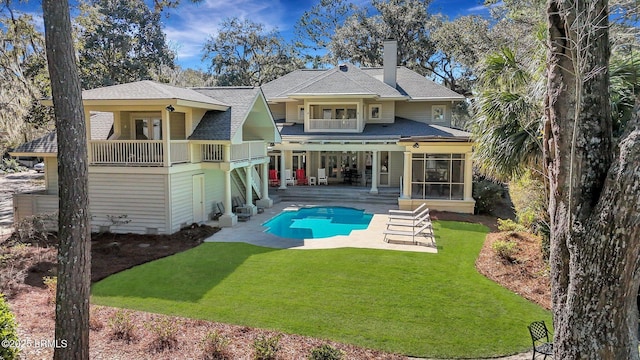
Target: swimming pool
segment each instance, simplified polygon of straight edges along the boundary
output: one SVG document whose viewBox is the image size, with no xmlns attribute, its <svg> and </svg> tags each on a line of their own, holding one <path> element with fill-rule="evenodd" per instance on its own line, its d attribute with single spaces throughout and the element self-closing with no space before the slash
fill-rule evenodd
<svg viewBox="0 0 640 360">
<path fill-rule="evenodd" d="M 362 210 L 344 207 L 311 207 L 307 208 L 302 208 L 296 211 L 285 211 L 276 216 L 262 225 L 268 228 L 266 232 L 282 237 L 298 239 L 316 239 L 329 237 L 339 235 L 349 235 L 352 230 L 361 230 L 367 228 L 372 218 L 373 214 L 367 214 Z"/>
</svg>

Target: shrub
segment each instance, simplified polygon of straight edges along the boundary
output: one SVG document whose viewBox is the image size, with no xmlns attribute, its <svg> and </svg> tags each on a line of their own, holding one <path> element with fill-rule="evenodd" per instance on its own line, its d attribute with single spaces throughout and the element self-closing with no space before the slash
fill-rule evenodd
<svg viewBox="0 0 640 360">
<path fill-rule="evenodd" d="M 0 174 L 5 173 L 13 173 L 25 171 L 28 169 L 20 164 L 16 159 L 12 158 L 4 158 L 0 164 Z"/>
<path fill-rule="evenodd" d="M 514 262 L 515 260 L 514 256 L 517 251 L 517 243 L 513 241 L 496 240 L 492 245 L 492 248 L 494 251 L 500 258 L 510 262 Z"/>
<path fill-rule="evenodd" d="M 343 351 L 331 346 L 332 345 L 324 344 L 311 350 L 310 357 L 309 355 L 308 359 L 313 360 L 341 360 L 344 355 Z"/>
<path fill-rule="evenodd" d="M 90 330 L 96 331 L 100 331 L 104 326 L 103 322 L 99 319 L 98 315 L 98 311 L 95 307 L 91 307 L 89 317 L 89 326 Z"/>
<path fill-rule="evenodd" d="M 6 342 L 10 345 L 18 345 L 18 339 L 16 329 L 15 317 L 11 312 L 5 299 L 3 294 L 0 294 L 0 341 L 4 343 Z M 18 359 L 19 348 L 16 346 L 0 346 L 0 359 L 9 360 Z"/>
<path fill-rule="evenodd" d="M 165 317 L 156 318 L 153 322 L 146 325 L 147 329 L 154 335 L 150 345 L 151 350 L 157 352 L 161 352 L 165 350 L 171 350 L 177 348 L 178 344 L 177 334 L 178 332 L 178 323 L 172 319 Z"/>
<path fill-rule="evenodd" d="M 56 302 L 57 282 L 57 277 L 55 276 L 51 277 L 49 276 L 45 276 L 47 277 L 43 277 L 43 282 L 47 289 L 49 294 L 49 298 L 48 299 L 49 303 L 53 304 Z"/>
<path fill-rule="evenodd" d="M 549 237 L 550 233 L 549 226 L 549 216 L 547 211 L 548 205 L 548 191 L 544 181 L 530 172 L 526 172 L 523 176 L 510 182 L 509 193 L 513 203 L 518 223 L 524 226 L 534 233 L 542 238 L 542 252 L 545 259 L 549 257 Z"/>
<path fill-rule="evenodd" d="M 484 179 L 480 179 L 473 182 L 473 197 L 476 201 L 475 208 L 475 212 L 479 214 L 482 213 L 490 214 L 501 200 L 504 192 L 503 186 L 494 182 Z"/>
<path fill-rule="evenodd" d="M 119 308 L 109 320 L 108 323 L 111 329 L 111 338 L 117 340 L 123 340 L 129 343 L 136 339 L 136 335 L 134 330 L 134 326 L 131 319 L 131 314 L 127 311 Z"/>
<path fill-rule="evenodd" d="M 201 342 L 201 348 L 203 352 L 203 360 L 225 360 L 231 358 L 228 352 L 227 348 L 230 342 L 229 338 L 220 334 L 216 331 L 207 333 Z"/>
<path fill-rule="evenodd" d="M 58 216 L 57 212 L 48 214 L 44 214 L 26 217 L 21 220 L 14 225 L 14 232 L 9 240 L 10 243 L 19 244 L 31 244 L 44 246 L 57 245 L 57 241 L 53 236 L 53 232 L 57 227 L 57 220 Z"/>
<path fill-rule="evenodd" d="M 500 231 L 519 232 L 527 231 L 528 229 L 524 226 L 510 219 L 497 219 L 498 226 L 498 230 Z"/>
<path fill-rule="evenodd" d="M 272 360 L 276 358 L 277 353 L 280 349 L 279 342 L 281 338 L 281 335 L 271 337 L 267 337 L 263 335 L 254 340 L 253 347 L 255 352 L 254 355 L 254 360 Z"/>
</svg>

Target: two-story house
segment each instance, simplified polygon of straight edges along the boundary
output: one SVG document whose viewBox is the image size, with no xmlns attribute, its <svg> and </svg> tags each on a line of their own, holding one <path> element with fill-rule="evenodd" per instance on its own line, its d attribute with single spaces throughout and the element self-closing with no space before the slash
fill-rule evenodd
<svg viewBox="0 0 640 360">
<path fill-rule="evenodd" d="M 109 228 L 114 232 L 153 233 L 170 234 L 187 225 L 204 222 L 218 210 L 217 203 L 222 202 L 225 210 L 219 220 L 221 226 L 233 226 L 238 218 L 232 211 L 232 196 L 240 196 L 249 212 L 256 213 L 256 206 L 267 207 L 273 205 L 268 195 L 268 163 L 267 147 L 270 143 L 282 141 L 260 87 L 238 87 L 186 89 L 148 81 L 130 83 L 83 91 L 82 95 L 87 123 L 89 178 L 89 197 L 93 231 Z M 43 138 L 24 144 L 14 150 L 12 156 L 35 156 L 45 158 L 45 190 L 37 193 L 18 194 L 14 196 L 14 220 L 18 221 L 27 216 L 55 211 L 58 207 L 57 148 L 56 133 L 51 133 Z M 121 221 L 124 214 L 126 221 Z"/>
<path fill-rule="evenodd" d="M 456 102 L 465 101 L 464 97 L 404 67 L 397 66 L 397 45 L 395 41 L 387 41 L 384 45 L 384 63 L 382 68 L 359 68 L 351 64 L 344 64 L 329 70 L 297 70 L 262 86 L 267 102 L 280 131 L 283 142 L 270 147 L 271 167 L 280 173 L 280 188 L 286 188 L 285 174 L 295 175 L 298 169 L 304 169 L 306 177 L 317 178 L 325 174 L 329 183 L 347 183 L 370 187 L 370 193 L 377 193 L 380 187 L 400 187 L 399 207 L 405 209 L 413 208 L 424 201 L 433 209 L 473 213 L 475 203 L 472 197 L 472 144 L 469 133 L 451 127 L 452 109 Z"/>
</svg>

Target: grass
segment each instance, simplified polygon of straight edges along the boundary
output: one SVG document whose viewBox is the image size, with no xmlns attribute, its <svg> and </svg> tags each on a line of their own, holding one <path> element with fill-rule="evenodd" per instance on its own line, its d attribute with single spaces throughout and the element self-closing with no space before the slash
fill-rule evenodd
<svg viewBox="0 0 640 360">
<path fill-rule="evenodd" d="M 365 249 L 287 250 L 271 249 L 239 243 L 206 243 L 188 251 L 143 265 L 112 276 L 94 285 L 92 291 L 92 303 L 270 329 L 328 339 L 413 356 L 449 358 L 462 357 L 491 357 L 521 352 L 531 347 L 526 325 L 535 320 L 551 321 L 549 312 L 501 287 L 477 273 L 474 264 L 487 232 L 483 225 L 441 221 L 433 223 L 439 248 L 439 254 L 432 254 Z"/>
</svg>

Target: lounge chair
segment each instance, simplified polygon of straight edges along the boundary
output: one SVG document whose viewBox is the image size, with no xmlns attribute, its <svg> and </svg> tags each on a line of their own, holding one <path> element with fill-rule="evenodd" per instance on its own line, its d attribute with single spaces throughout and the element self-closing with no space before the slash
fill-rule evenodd
<svg viewBox="0 0 640 360">
<path fill-rule="evenodd" d="M 328 185 L 328 179 L 326 173 L 326 169 L 324 168 L 319 168 L 318 171 L 318 177 L 317 181 L 318 185 L 319 185 L 323 184 Z"/>
<path fill-rule="evenodd" d="M 389 210 L 390 217 L 392 214 L 403 215 L 408 215 L 415 216 L 422 212 L 426 207 L 426 203 L 423 203 L 415 209 L 413 210 L 395 210 L 393 209 Z"/>
<path fill-rule="evenodd" d="M 211 218 L 213 219 L 211 220 L 218 220 L 224 213 L 224 206 L 222 202 L 218 202 L 214 204 Z"/>
<path fill-rule="evenodd" d="M 233 197 L 232 200 L 233 211 L 236 215 L 237 216 L 239 221 L 246 221 L 250 219 L 251 218 L 251 214 L 249 209 L 244 206 L 245 205 L 241 203 L 241 199 L 238 197 Z M 224 214 L 225 210 L 224 205 L 221 201 L 218 205 L 218 206 L 222 213 Z M 236 205 L 240 200 L 240 206 Z"/>
<path fill-rule="evenodd" d="M 431 223 L 430 215 L 428 207 L 420 213 L 415 216 L 405 215 L 389 215 L 389 219 L 387 223 L 387 230 L 390 226 L 409 227 L 415 227 L 420 226 L 425 223 Z"/>
<path fill-rule="evenodd" d="M 389 242 L 388 236 L 396 236 L 411 237 L 412 244 L 417 244 L 416 238 L 419 237 L 431 238 L 432 244 L 434 236 L 431 222 L 427 222 L 420 227 L 419 228 L 415 227 L 410 230 L 394 230 L 388 229 L 384 231 L 384 241 Z"/>
</svg>

